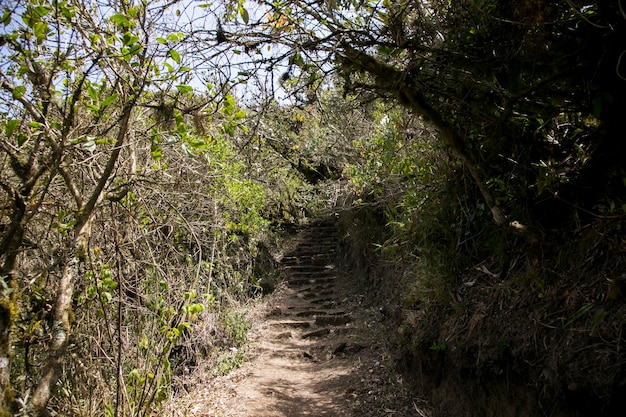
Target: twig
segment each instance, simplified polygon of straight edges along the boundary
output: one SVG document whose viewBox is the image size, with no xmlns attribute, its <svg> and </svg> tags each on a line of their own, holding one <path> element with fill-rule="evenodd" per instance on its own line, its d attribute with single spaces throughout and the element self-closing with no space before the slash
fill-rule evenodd
<svg viewBox="0 0 626 417">
<path fill-rule="evenodd" d="M 621 79 L 625 81 L 626 81 L 626 77 L 620 74 L 620 67 L 623 56 L 626 54 L 626 50 L 624 50 L 620 55 L 618 59 L 618 61 L 616 65 L 616 75 Z"/>
</svg>

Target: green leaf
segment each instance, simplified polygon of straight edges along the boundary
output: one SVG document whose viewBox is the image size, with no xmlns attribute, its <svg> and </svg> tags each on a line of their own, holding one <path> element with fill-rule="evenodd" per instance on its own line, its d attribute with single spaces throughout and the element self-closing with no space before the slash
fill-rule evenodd
<svg viewBox="0 0 626 417">
<path fill-rule="evenodd" d="M 166 44 L 167 42 L 167 40 L 166 39 L 162 37 L 158 37 L 157 39 L 156 37 L 156 41 L 161 44 Z"/>
<path fill-rule="evenodd" d="M 131 34 L 130 32 L 126 32 L 125 34 L 124 32 L 123 38 L 122 40 L 124 45 L 130 45 L 134 44 L 139 41 L 139 37 Z"/>
<path fill-rule="evenodd" d="M 294 55 L 290 60 L 290 64 L 294 64 L 299 67 L 302 68 L 305 66 L 305 62 L 304 59 L 301 54 L 297 53 L 299 54 Z"/>
<path fill-rule="evenodd" d="M 235 105 L 236 104 L 234 99 L 232 95 L 228 94 L 230 95 L 226 95 L 225 100 L 223 104 L 223 110 L 222 108 L 223 113 L 230 116 L 234 113 Z"/>
<path fill-rule="evenodd" d="M 52 8 L 51 6 L 38 6 L 31 10 L 31 15 L 33 18 L 40 19 L 45 16 L 51 12 Z"/>
<path fill-rule="evenodd" d="M 4 26 L 8 26 L 11 22 L 11 11 L 7 8 L 5 8 L 5 12 L 4 13 L 0 19 L 0 21 Z"/>
<path fill-rule="evenodd" d="M 92 104 L 86 104 L 86 108 L 95 113 L 98 113 L 100 110 L 100 106 Z"/>
<path fill-rule="evenodd" d="M 155 144 L 152 144 L 151 147 L 151 152 L 152 156 L 155 161 L 159 161 L 161 159 L 162 155 L 162 149 L 159 145 Z"/>
<path fill-rule="evenodd" d="M 76 13 L 74 9 L 70 7 L 67 7 L 61 6 L 61 12 L 65 18 L 69 21 L 74 17 Z"/>
<path fill-rule="evenodd" d="M 230 136 L 234 136 L 235 130 L 234 131 L 234 126 L 230 124 L 224 124 L 223 127 L 224 132 Z"/>
<path fill-rule="evenodd" d="M 35 25 L 34 29 L 34 33 L 39 43 L 43 42 L 47 37 L 49 32 L 49 25 L 43 22 L 39 22 Z"/>
<path fill-rule="evenodd" d="M 119 94 L 114 94 L 108 97 L 103 101 L 102 102 L 100 107 L 103 108 L 115 102 L 119 98 Z"/>
<path fill-rule="evenodd" d="M 180 35 L 178 34 L 172 33 L 167 35 L 167 41 L 173 42 L 177 42 L 180 38 Z"/>
<path fill-rule="evenodd" d="M 10 138 L 17 128 L 20 125 L 21 121 L 16 119 L 11 119 L 6 122 L 5 129 L 5 135 L 9 138 Z"/>
<path fill-rule="evenodd" d="M 181 58 L 181 57 L 178 51 L 172 49 L 169 53 L 170 53 L 171 58 L 178 64 L 180 64 Z"/>
<path fill-rule="evenodd" d="M 248 24 L 249 20 L 249 15 L 247 10 L 241 5 L 239 7 L 239 12 L 242 19 L 245 24 Z"/>
<path fill-rule="evenodd" d="M 87 88 L 87 92 L 89 96 L 93 101 L 97 101 L 98 100 L 97 95 L 97 93 L 94 87 L 90 84 Z"/>
<path fill-rule="evenodd" d="M 180 84 L 175 87 L 182 93 L 189 93 L 193 91 L 193 87 L 189 85 L 184 84 Z"/>
<path fill-rule="evenodd" d="M 111 16 L 110 20 L 114 23 L 125 28 L 129 28 L 132 27 L 132 24 L 128 19 L 126 15 L 119 13 L 112 16 Z"/>
<path fill-rule="evenodd" d="M 16 86 L 12 91 L 12 95 L 13 99 L 19 99 L 23 97 L 26 92 L 26 87 L 24 86 Z"/>
</svg>

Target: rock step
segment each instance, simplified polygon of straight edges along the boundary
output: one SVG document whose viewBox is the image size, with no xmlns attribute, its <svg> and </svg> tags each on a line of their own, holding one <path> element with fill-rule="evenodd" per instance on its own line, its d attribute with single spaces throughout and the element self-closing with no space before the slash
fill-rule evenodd
<svg viewBox="0 0 626 417">
<path fill-rule="evenodd" d="M 307 311 L 301 311 L 296 313 L 295 316 L 300 317 L 309 317 L 321 315 L 328 315 L 327 311 L 321 310 L 311 310 Z"/>
<path fill-rule="evenodd" d="M 299 297 L 305 300 L 312 300 L 320 296 L 321 294 L 316 293 L 318 292 L 303 291 L 302 293 L 297 295 Z M 331 294 L 327 294 L 325 295 L 329 295 Z"/>
<path fill-rule="evenodd" d="M 322 277 L 315 276 L 311 277 L 295 277 L 287 280 L 288 285 L 292 287 L 307 285 L 332 284 L 337 279 L 334 277 Z"/>
<path fill-rule="evenodd" d="M 332 317 L 346 315 L 345 311 L 341 310 L 329 311 L 328 309 L 322 310 L 316 309 L 309 310 L 297 312 L 294 314 L 299 317 L 325 316 L 330 316 Z"/>
<path fill-rule="evenodd" d="M 305 255 L 300 257 L 296 256 L 283 257 L 279 264 L 284 266 L 305 265 L 326 265 L 331 264 L 334 257 L 327 255 Z"/>
<path fill-rule="evenodd" d="M 303 228 L 298 232 L 299 236 L 304 237 L 325 237 L 332 236 L 338 238 L 339 234 L 336 226 L 332 225 L 324 227 L 317 227 Z"/>
<path fill-rule="evenodd" d="M 331 335 L 333 336 L 345 333 L 350 329 L 346 327 L 338 327 L 332 328 L 328 327 L 324 327 L 319 329 L 304 333 L 301 336 L 301 338 L 306 340 L 313 339 L 319 339 Z"/>
<path fill-rule="evenodd" d="M 322 337 L 330 334 L 330 329 L 328 328 L 324 328 L 316 330 L 303 334 L 302 337 L 304 339 L 320 338 Z"/>
<path fill-rule="evenodd" d="M 285 327 L 297 329 L 303 329 L 310 328 L 313 324 L 309 321 L 288 321 L 283 320 L 279 321 L 275 321 L 271 323 L 271 325 L 276 327 L 280 326 L 281 327 Z"/>
<path fill-rule="evenodd" d="M 317 240 L 317 241 L 309 243 L 304 244 L 300 244 L 290 251 L 288 255 L 293 255 L 298 253 L 302 251 L 310 251 L 315 250 L 317 254 L 325 252 L 323 251 L 336 249 L 340 242 L 339 241 L 321 240 Z"/>
<path fill-rule="evenodd" d="M 333 271 L 335 265 L 318 265 L 302 264 L 297 265 L 283 265 L 283 269 L 287 271 L 298 272 L 327 272 Z"/>
<path fill-rule="evenodd" d="M 327 241 L 320 240 L 316 240 L 315 242 L 306 243 L 302 243 L 298 245 L 293 249 L 289 251 L 288 255 L 292 256 L 300 252 L 305 251 L 317 251 L 309 254 L 318 254 L 323 253 L 328 250 L 329 251 L 335 249 L 339 246 L 340 242 L 327 240 Z"/>
<path fill-rule="evenodd" d="M 300 250 L 296 252 L 290 252 L 289 256 L 300 257 L 308 257 L 316 255 L 320 256 L 322 254 L 327 257 L 336 256 L 337 247 L 335 246 L 320 250 L 319 248 L 310 248 Z"/>
<path fill-rule="evenodd" d="M 324 297 L 326 298 L 321 298 L 313 300 L 310 300 L 310 303 L 319 305 L 322 308 L 329 308 L 329 306 L 335 306 L 339 301 L 333 298 Z"/>
<path fill-rule="evenodd" d="M 348 315 L 344 314 L 343 315 L 327 316 L 317 316 L 315 319 L 315 324 L 319 326 L 325 326 L 330 325 L 335 326 L 344 325 L 352 322 L 352 318 Z"/>
<path fill-rule="evenodd" d="M 327 269 L 327 270 L 312 271 L 286 270 L 285 272 L 290 276 L 296 278 L 306 278 L 310 277 L 312 278 L 317 276 L 320 277 L 325 277 L 334 276 L 336 273 L 336 271 Z"/>
<path fill-rule="evenodd" d="M 275 349 L 269 348 L 265 349 L 261 348 L 259 350 L 263 356 L 266 356 L 272 358 L 277 358 L 296 359 L 300 358 L 311 359 L 314 357 L 305 350 L 294 348 L 296 349 Z"/>
</svg>

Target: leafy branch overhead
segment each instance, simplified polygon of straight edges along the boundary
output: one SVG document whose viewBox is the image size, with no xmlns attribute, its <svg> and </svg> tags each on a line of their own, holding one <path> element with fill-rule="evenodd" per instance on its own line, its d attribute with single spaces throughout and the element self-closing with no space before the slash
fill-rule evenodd
<svg viewBox="0 0 626 417">
<path fill-rule="evenodd" d="M 250 9 L 244 22 L 231 5 L 224 18 L 228 20 L 228 45 L 242 46 L 250 60 L 243 63 L 253 68 L 280 68 L 282 84 L 302 103 L 314 103 L 315 91 L 323 88 L 318 80 L 342 84 L 347 94 L 383 97 L 405 105 L 434 125 L 453 156 L 465 166 L 491 211 L 496 223 L 516 233 L 522 230 L 511 226 L 529 220 L 514 213 L 525 211 L 546 193 L 572 200 L 576 192 L 568 188 L 573 184 L 587 185 L 596 180 L 597 168 L 586 163 L 593 159 L 619 166 L 613 152 L 619 145 L 611 133 L 604 139 L 591 140 L 598 125 L 617 126 L 620 103 L 617 92 L 624 88 L 619 66 L 622 49 L 617 40 L 625 23 L 618 4 L 557 2 L 511 4 L 497 1 L 480 2 L 468 1 L 457 2 L 386 1 L 382 2 L 343 1 L 325 2 L 322 7 L 299 1 L 246 4 Z M 563 125 L 567 119 L 582 127 L 584 133 L 575 137 L 554 137 L 554 127 Z M 556 172 L 547 161 L 579 160 L 564 171 Z M 568 178 L 553 182 L 554 188 L 547 187 L 543 175 Z M 508 185 L 505 190 L 489 186 L 496 180 Z M 619 181 L 616 176 L 600 183 Z M 513 207 L 520 202 L 527 207 Z"/>
</svg>

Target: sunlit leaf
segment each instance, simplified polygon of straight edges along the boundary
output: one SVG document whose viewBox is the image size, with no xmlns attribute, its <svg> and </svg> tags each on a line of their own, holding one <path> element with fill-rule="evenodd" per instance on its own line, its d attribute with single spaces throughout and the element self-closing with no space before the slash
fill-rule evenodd
<svg viewBox="0 0 626 417">
<path fill-rule="evenodd" d="M 3 26 L 8 26 L 11 22 L 11 11 L 7 9 L 5 9 L 5 11 L 0 19 L 0 22 L 5 25 Z"/>
<path fill-rule="evenodd" d="M 101 104 L 101 108 L 103 108 L 115 102 L 119 98 L 119 94 L 113 94 L 105 99 Z"/>
<path fill-rule="evenodd" d="M 170 53 L 171 58 L 178 64 L 180 64 L 181 58 L 181 57 L 178 51 L 172 49 L 169 53 Z"/>
<path fill-rule="evenodd" d="M 223 125 L 224 134 L 225 133 L 232 137 L 234 134 L 235 133 L 234 126 L 228 123 L 227 123 Z"/>
<path fill-rule="evenodd" d="M 22 121 L 16 119 L 12 119 L 12 120 L 7 121 L 5 127 L 5 135 L 10 138 L 20 124 L 21 122 Z"/>
<path fill-rule="evenodd" d="M 130 45 L 134 44 L 139 41 L 139 37 L 131 34 L 130 32 L 126 32 L 123 36 L 123 44 L 126 45 Z"/>
<path fill-rule="evenodd" d="M 129 28 L 132 27 L 132 24 L 128 19 L 126 15 L 119 13 L 112 16 L 111 16 L 110 20 L 114 23 L 125 28 Z"/>
<path fill-rule="evenodd" d="M 242 19 L 245 24 L 248 24 L 249 20 L 249 15 L 247 10 L 242 6 L 239 7 L 239 12 Z"/>
<path fill-rule="evenodd" d="M 41 22 L 39 22 L 35 25 L 34 29 L 34 33 L 39 43 L 43 42 L 47 37 L 49 32 L 49 27 L 47 23 Z"/>
<path fill-rule="evenodd" d="M 24 86 L 16 86 L 12 91 L 12 95 L 13 99 L 18 99 L 23 97 L 26 92 L 26 87 Z"/>
<path fill-rule="evenodd" d="M 184 84 L 180 84 L 175 87 L 182 93 L 188 93 L 193 91 L 193 87 L 189 85 Z"/>
<path fill-rule="evenodd" d="M 159 161 L 161 159 L 162 155 L 162 149 L 159 145 L 155 144 L 152 144 L 151 147 L 151 153 L 152 157 L 155 161 Z"/>
<path fill-rule="evenodd" d="M 90 84 L 87 88 L 87 92 L 89 96 L 93 101 L 97 101 L 97 93 L 94 87 Z"/>
</svg>

